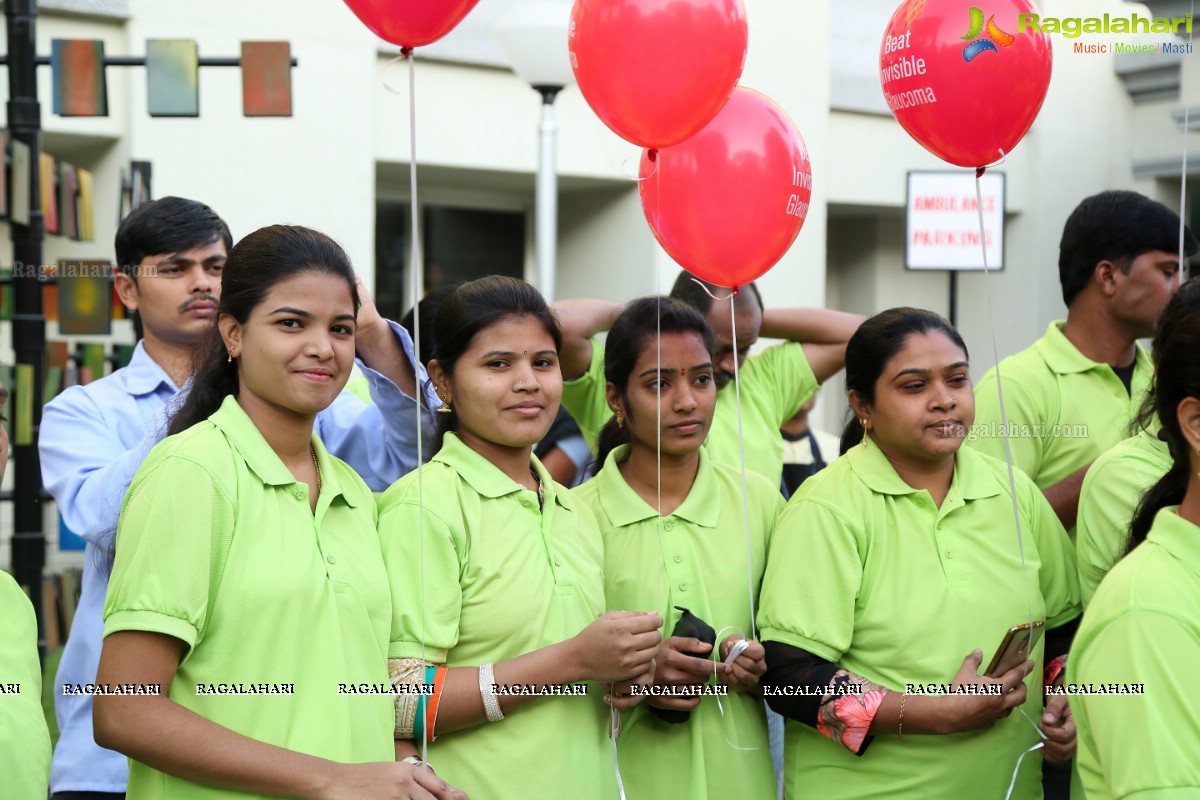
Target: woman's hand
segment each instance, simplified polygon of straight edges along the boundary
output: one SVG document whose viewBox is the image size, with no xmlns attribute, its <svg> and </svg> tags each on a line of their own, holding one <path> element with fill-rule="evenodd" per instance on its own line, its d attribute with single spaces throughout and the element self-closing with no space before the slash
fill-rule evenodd
<svg viewBox="0 0 1200 800">
<path fill-rule="evenodd" d="M 983 677 L 978 674 L 983 652 L 977 649 L 967 656 L 955 677 L 953 684 L 955 690 L 967 685 L 985 686 L 998 684 L 1003 687 L 998 694 L 983 693 L 982 688 L 979 694 L 955 694 L 948 698 L 949 705 L 945 717 L 944 733 L 953 733 L 990 727 L 998 720 L 1006 717 L 1026 700 L 1027 688 L 1022 681 L 1034 669 L 1034 661 L 1028 660 L 996 678 Z"/>
<path fill-rule="evenodd" d="M 335 764 L 328 789 L 320 795 L 321 800 L 469 800 L 466 794 L 446 784 L 431 768 L 400 762 L 375 762 L 356 764 Z"/>
<path fill-rule="evenodd" d="M 721 681 L 735 691 L 755 690 L 766 670 L 765 649 L 761 644 L 752 640 L 747 640 L 748 647 L 729 665 L 729 671 L 721 676 Z M 722 641 L 719 652 L 723 663 L 738 642 L 744 640 L 744 637 L 734 634 Z"/>
<path fill-rule="evenodd" d="M 1045 760 L 1054 763 L 1066 762 L 1073 757 L 1076 751 L 1076 728 L 1066 695 L 1053 695 L 1047 703 L 1042 720 L 1041 729 L 1046 736 L 1043 753 Z"/>
<path fill-rule="evenodd" d="M 584 678 L 605 683 L 618 683 L 631 680 L 649 672 L 662 637 L 659 631 L 663 623 L 661 616 L 653 612 L 609 611 L 570 640 L 574 658 Z"/>
</svg>

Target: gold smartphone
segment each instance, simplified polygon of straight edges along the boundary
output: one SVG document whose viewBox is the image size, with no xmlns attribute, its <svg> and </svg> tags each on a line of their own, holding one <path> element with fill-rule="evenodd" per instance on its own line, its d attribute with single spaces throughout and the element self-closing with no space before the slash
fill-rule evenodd
<svg viewBox="0 0 1200 800">
<path fill-rule="evenodd" d="M 1044 621 L 1033 621 L 1010 627 L 986 671 L 985 676 L 995 678 L 1000 676 L 1027 660 L 1040 639 L 1044 629 Z"/>
</svg>

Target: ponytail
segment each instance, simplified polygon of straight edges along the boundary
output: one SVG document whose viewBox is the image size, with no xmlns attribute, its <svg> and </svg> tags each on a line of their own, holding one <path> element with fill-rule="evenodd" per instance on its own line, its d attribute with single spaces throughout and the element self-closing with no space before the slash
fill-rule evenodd
<svg viewBox="0 0 1200 800">
<path fill-rule="evenodd" d="M 593 464 L 592 475 L 597 474 L 603 467 L 612 451 L 622 445 L 631 444 L 631 438 L 628 428 L 624 426 L 617 426 L 615 415 L 609 419 L 599 434 L 597 440 L 597 456 Z"/>
<path fill-rule="evenodd" d="M 183 404 L 170 418 L 167 435 L 177 434 L 208 418 L 219 409 L 226 396 L 237 395 L 239 391 L 238 366 L 236 361 L 230 361 L 219 331 L 215 325 L 206 337 L 196 356 L 194 373 Z"/>
<path fill-rule="evenodd" d="M 840 441 L 839 454 L 844 455 L 851 449 L 861 443 L 865 437 L 865 430 L 851 408 L 848 413 L 848 418 L 841 435 Z"/>
<path fill-rule="evenodd" d="M 1146 539 L 1157 514 L 1162 508 L 1182 504 L 1189 478 L 1188 462 L 1186 457 L 1175 459 L 1171 469 L 1155 484 L 1144 495 L 1130 524 L 1129 531 L 1129 540 L 1123 555 L 1127 555 Z"/>
</svg>

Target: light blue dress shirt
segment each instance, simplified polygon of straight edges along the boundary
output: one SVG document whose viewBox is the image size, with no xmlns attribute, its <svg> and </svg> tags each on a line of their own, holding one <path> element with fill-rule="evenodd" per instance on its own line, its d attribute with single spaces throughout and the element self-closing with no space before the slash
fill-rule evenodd
<svg viewBox="0 0 1200 800">
<path fill-rule="evenodd" d="M 183 397 L 163 368 L 150 358 L 139 341 L 129 365 L 88 385 L 70 387 L 45 406 L 39 437 L 39 451 L 44 485 L 54 498 L 68 528 L 87 541 L 81 595 L 54 685 L 56 719 L 61 732 L 52 759 L 51 792 L 126 792 L 128 769 L 126 756 L 94 744 L 91 695 L 63 695 L 63 684 L 87 684 L 95 682 L 103 635 L 103 612 L 109 569 L 105 547 L 111 546 L 122 501 L 133 476 L 152 447 L 164 436 L 174 399 Z M 373 404 L 343 391 L 329 408 L 317 415 L 315 429 L 328 451 L 350 464 L 374 491 L 382 491 L 416 466 L 416 403 L 388 378 L 358 362 L 367 379 Z M 417 365 L 417 382 L 425 391 L 426 409 L 422 409 L 423 445 L 428 458 L 434 425 L 428 410 L 441 405 L 422 367 Z M 411 363 L 416 363 L 412 342 L 402 326 L 388 322 Z"/>
</svg>

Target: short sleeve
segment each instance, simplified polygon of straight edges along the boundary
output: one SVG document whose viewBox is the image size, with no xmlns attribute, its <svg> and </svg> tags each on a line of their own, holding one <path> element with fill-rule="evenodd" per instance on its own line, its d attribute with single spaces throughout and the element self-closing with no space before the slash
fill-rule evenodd
<svg viewBox="0 0 1200 800">
<path fill-rule="evenodd" d="M 1044 495 L 1028 477 L 1016 474 L 1019 490 L 1023 490 L 1029 511 L 1027 516 L 1037 543 L 1040 562 L 1039 583 L 1045 604 L 1048 628 L 1058 627 L 1079 616 L 1081 607 L 1074 548 L 1063 526 Z"/>
<path fill-rule="evenodd" d="M 798 497 L 789 503 L 778 518 L 771 539 L 757 617 L 761 640 L 778 642 L 802 649 L 834 663 L 838 662 L 852 642 L 855 618 L 855 603 L 862 583 L 863 569 L 857 541 L 848 522 L 822 501 Z"/>
<path fill-rule="evenodd" d="M 1094 748 L 1094 757 L 1102 766 L 1108 796 L 1119 798 L 1200 797 L 1200 761 L 1195 758 L 1195 732 L 1200 730 L 1200 706 L 1195 702 L 1194 671 L 1200 660 L 1200 631 L 1165 613 L 1133 608 L 1104 627 L 1088 645 L 1073 653 L 1072 681 L 1081 684 L 1143 684 L 1144 695 L 1072 695 L 1069 700 L 1082 732 L 1081 745 Z"/>
<path fill-rule="evenodd" d="M 33 608 L 25 594 L 8 574 L 0 572 L 0 774 L 9 797 L 45 797 L 50 769 L 51 745 L 41 701 L 41 666 L 38 658 L 36 625 Z"/>
<path fill-rule="evenodd" d="M 795 415 L 804 403 L 816 393 L 820 386 L 807 359 L 801 344 L 794 342 L 787 342 L 771 347 L 752 357 L 755 362 L 754 370 L 761 373 L 761 384 L 773 400 L 776 416 L 771 422 L 780 426 Z M 754 389 L 759 389 L 757 380 Z"/>
<path fill-rule="evenodd" d="M 126 496 L 118 522 L 115 561 L 106 596 L 104 635 L 130 630 L 164 634 L 182 640 L 190 649 L 203 640 L 213 588 L 219 583 L 236 518 L 236 504 L 207 468 L 185 457 L 163 454 L 160 445 L 140 467 Z"/>
<path fill-rule="evenodd" d="M 449 651 L 458 643 L 462 601 L 460 549 L 464 545 L 449 523 L 431 511 L 431 493 L 427 485 L 423 519 L 420 505 L 413 499 L 391 495 L 402 486 L 398 485 L 383 496 L 380 507 L 379 528 L 385 564 L 389 578 L 392 606 L 392 625 L 388 658 L 419 658 L 434 663 L 445 664 Z"/>
<path fill-rule="evenodd" d="M 1104 576 L 1121 559 L 1128 541 L 1129 527 L 1138 504 L 1147 487 L 1140 479 L 1142 471 L 1129 464 L 1122 464 L 1118 458 L 1119 469 L 1097 462 L 1088 470 L 1082 485 L 1078 507 L 1075 538 L 1081 596 L 1084 604 L 1088 604 Z"/>
<path fill-rule="evenodd" d="M 975 420 L 968 434 L 968 443 L 978 452 L 1006 461 L 1004 430 L 1002 425 L 997 380 L 997 371 L 993 369 L 988 371 L 975 387 Z M 1040 429 L 1046 421 L 1046 409 L 1040 408 L 1035 395 L 1024 383 L 1004 374 L 1003 379 L 1004 405 L 1010 432 L 1028 426 L 1032 430 Z M 1013 463 L 1035 481 L 1043 465 L 1043 438 L 1029 435 L 1011 435 L 1008 439 L 1012 451 Z"/>
<path fill-rule="evenodd" d="M 562 406 L 570 413 L 579 427 L 589 447 L 595 452 L 598 436 L 603 427 L 612 416 L 612 412 L 607 403 L 606 390 L 606 381 L 604 375 L 604 346 L 596 339 L 592 339 L 592 357 L 587 372 L 574 379 L 563 382 Z"/>
</svg>

